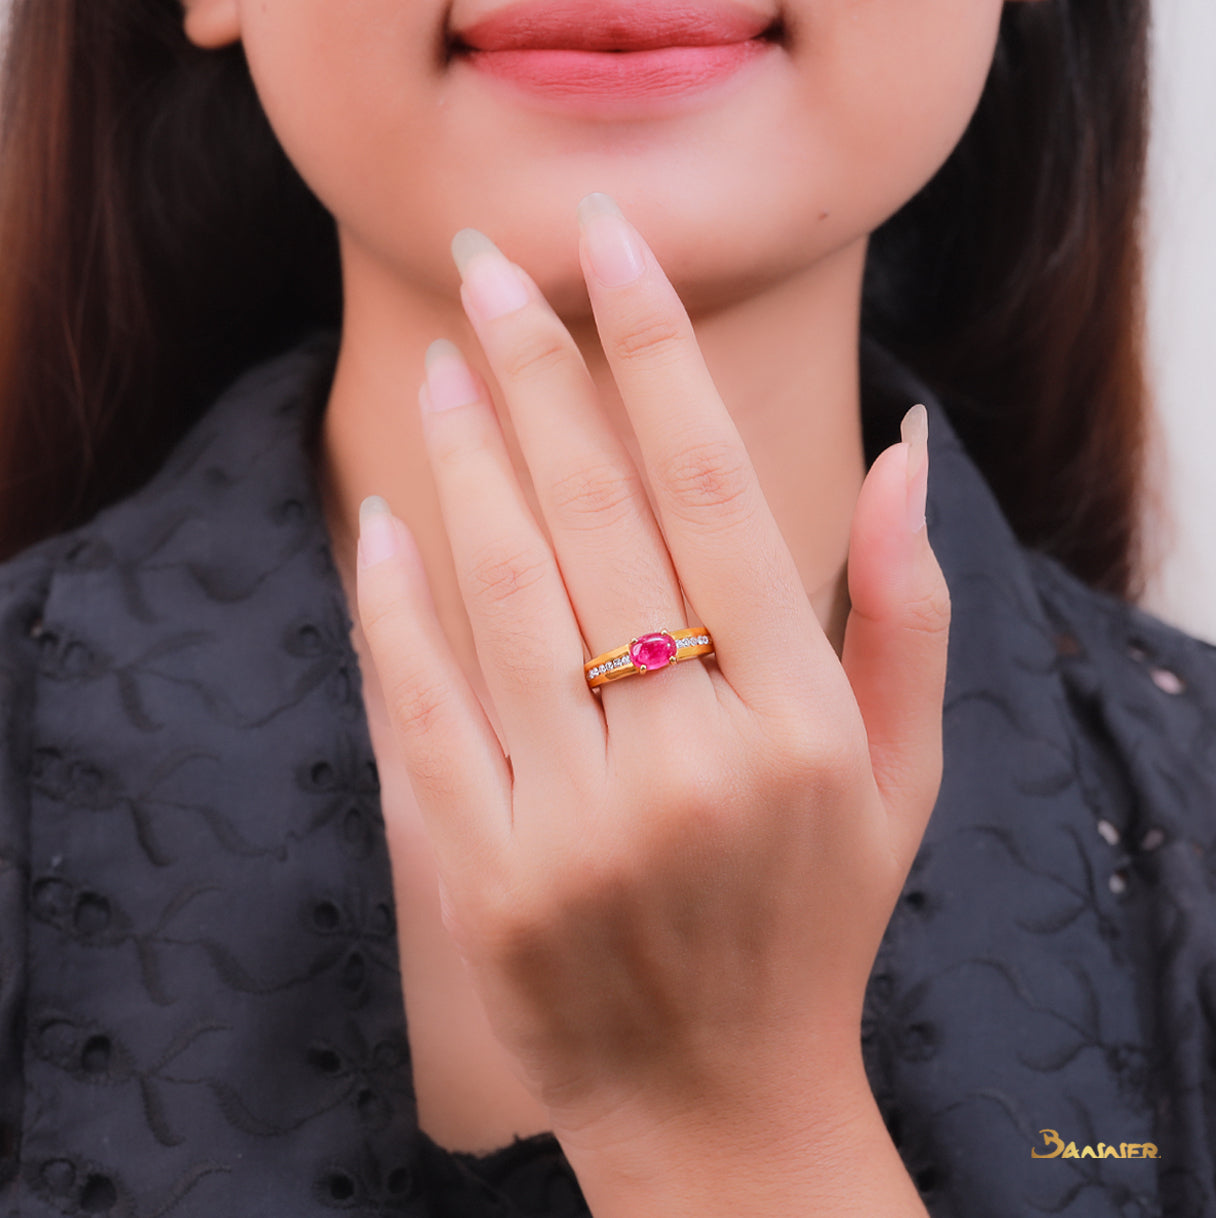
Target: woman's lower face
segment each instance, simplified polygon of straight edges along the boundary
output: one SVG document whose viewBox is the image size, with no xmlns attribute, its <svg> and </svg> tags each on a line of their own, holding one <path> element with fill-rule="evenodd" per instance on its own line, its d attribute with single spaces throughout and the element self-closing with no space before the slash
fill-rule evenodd
<svg viewBox="0 0 1216 1218">
<path fill-rule="evenodd" d="M 484 230 L 533 275 L 561 312 L 576 312 L 584 303 L 572 215 L 579 198 L 593 190 L 611 193 L 643 231 L 691 307 L 711 307 L 796 273 L 870 232 L 930 178 L 962 134 L 980 95 L 995 45 L 1003 0 L 349 0 L 187 0 L 187 30 L 201 41 L 242 40 L 263 105 L 289 156 L 339 224 L 343 237 L 414 292 L 450 294 L 454 285 L 447 247 L 453 233 L 466 225 Z"/>
</svg>

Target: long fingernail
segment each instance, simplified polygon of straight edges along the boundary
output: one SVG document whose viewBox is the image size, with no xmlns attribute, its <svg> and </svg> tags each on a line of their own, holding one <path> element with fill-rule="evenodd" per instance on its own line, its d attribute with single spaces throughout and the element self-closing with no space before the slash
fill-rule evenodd
<svg viewBox="0 0 1216 1218">
<path fill-rule="evenodd" d="M 437 412 L 469 404 L 477 400 L 479 393 L 478 386 L 459 349 L 448 340 L 440 339 L 435 341 L 428 347 L 425 358 L 426 378 L 426 391 L 421 403 L 430 411 Z"/>
<path fill-rule="evenodd" d="M 909 531 L 915 534 L 925 527 L 928 471 L 928 417 L 926 407 L 919 404 L 912 407 L 903 418 L 901 425 L 901 438 L 907 448 L 906 463 L 907 497 L 906 504 L 907 520 Z"/>
<path fill-rule="evenodd" d="M 594 193 L 585 197 L 578 206 L 578 217 L 583 239 L 582 243 L 592 272 L 606 287 L 623 287 L 637 280 L 645 268 L 644 246 L 636 231 L 625 219 L 614 201 L 606 194 Z"/>
<path fill-rule="evenodd" d="M 362 501 L 359 514 L 359 536 L 357 548 L 357 561 L 360 569 L 368 568 L 393 556 L 398 548 L 395 524 L 388 504 L 380 495 L 370 495 Z"/>
<path fill-rule="evenodd" d="M 474 229 L 464 229 L 457 233 L 451 244 L 451 252 L 464 283 L 466 304 L 477 320 L 491 321 L 522 308 L 529 300 L 528 288 L 517 270 L 486 235 Z"/>
</svg>

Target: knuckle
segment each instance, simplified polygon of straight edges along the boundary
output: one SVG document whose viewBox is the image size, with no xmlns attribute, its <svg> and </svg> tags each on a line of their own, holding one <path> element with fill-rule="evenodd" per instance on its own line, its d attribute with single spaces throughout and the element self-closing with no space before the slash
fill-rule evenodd
<svg viewBox="0 0 1216 1218">
<path fill-rule="evenodd" d="M 663 809 L 663 816 L 655 818 L 652 826 L 656 831 L 673 830 L 677 839 L 686 841 L 690 831 L 711 829 L 726 813 L 727 805 L 719 772 L 719 761 L 711 756 L 698 757 L 697 753 L 683 754 L 669 749 L 669 759 L 662 774 L 651 776 L 653 803 Z"/>
<path fill-rule="evenodd" d="M 501 896 L 504 886 L 495 876 L 482 876 L 476 884 L 462 886 L 458 892 L 454 892 L 440 907 L 444 926 L 463 956 L 472 961 L 489 956 L 492 950 L 490 945 L 499 935 L 499 913 L 510 908 Z"/>
<path fill-rule="evenodd" d="M 751 514 L 750 491 L 752 483 L 750 465 L 735 445 L 723 439 L 696 443 L 682 449 L 667 459 L 659 472 L 659 480 L 666 489 L 678 511 L 697 518 L 710 511 L 717 517 L 725 516 L 725 523 L 734 523 Z"/>
<path fill-rule="evenodd" d="M 400 599 L 381 588 L 376 589 L 376 595 L 372 594 L 364 588 L 361 592 L 358 605 L 360 625 L 374 652 L 381 646 L 390 645 L 397 625 L 405 617 L 405 611 Z"/>
<path fill-rule="evenodd" d="M 813 782 L 818 788 L 839 794 L 855 790 L 868 779 L 870 772 L 869 752 L 865 745 L 865 737 L 859 731 L 853 738 L 837 731 L 819 740 L 812 751 L 803 753 L 795 769 L 801 772 L 804 783 Z"/>
<path fill-rule="evenodd" d="M 814 715 L 801 715 L 768 724 L 767 738 L 769 767 L 775 780 L 788 784 L 793 789 L 825 795 L 851 790 L 864 780 L 869 770 L 869 756 L 862 725 L 858 722 L 850 732 L 848 717 L 843 716 L 829 728 Z"/>
<path fill-rule="evenodd" d="M 648 367 L 665 367 L 683 358 L 688 338 L 686 329 L 679 318 L 661 315 L 648 315 L 634 321 L 613 337 L 610 343 L 610 354 L 634 364 L 644 364 Z"/>
<path fill-rule="evenodd" d="M 484 458 L 486 451 L 494 442 L 494 433 L 498 426 L 489 415 L 478 412 L 473 412 L 463 418 L 461 426 L 455 428 L 445 427 L 438 429 L 438 434 L 432 436 L 433 458 L 439 467 L 450 474 L 458 472 L 462 476 L 472 476 Z"/>
<path fill-rule="evenodd" d="M 546 377 L 571 359 L 571 353 L 561 334 L 548 327 L 539 327 L 527 331 L 518 337 L 501 357 L 501 379 L 511 382 L 526 382 Z"/>
<path fill-rule="evenodd" d="M 400 732 L 412 739 L 424 739 L 430 736 L 443 720 L 451 693 L 448 683 L 444 679 L 419 673 L 410 673 L 398 676 L 389 683 L 384 691 L 386 705 L 391 720 Z"/>
<path fill-rule="evenodd" d="M 479 633 L 479 648 L 487 657 L 486 663 L 492 663 L 496 680 L 501 686 L 520 693 L 535 694 L 554 691 L 569 673 L 569 666 L 561 664 L 561 656 L 549 645 L 543 633 L 533 628 L 514 628 L 504 623 L 482 623 Z"/>
<path fill-rule="evenodd" d="M 904 607 L 904 620 L 906 628 L 932 636 L 947 633 L 951 618 L 951 602 L 949 590 L 943 578 L 939 574 L 927 589 L 907 602 Z"/>
<path fill-rule="evenodd" d="M 534 886 L 508 882 L 505 878 L 480 885 L 478 891 L 468 896 L 450 931 L 459 943 L 465 943 L 479 957 L 496 961 L 500 968 L 525 967 L 530 963 L 534 964 L 553 936 L 554 928 L 563 924 L 562 913 L 553 895 Z"/>
<path fill-rule="evenodd" d="M 482 450 L 482 442 L 480 436 L 471 439 L 470 433 L 463 430 L 454 435 L 455 429 L 444 429 L 442 434 L 432 440 L 435 463 L 445 471 L 452 471 L 460 468 L 472 457 Z"/>
<path fill-rule="evenodd" d="M 641 491 L 640 483 L 636 475 L 623 470 L 619 466 L 604 463 L 577 470 L 555 482 L 550 491 L 551 505 L 563 524 L 576 528 L 593 528 L 610 527 L 623 521 L 629 517 Z"/>
<path fill-rule="evenodd" d="M 468 566 L 467 575 L 470 596 L 483 606 L 495 607 L 511 604 L 546 577 L 550 572 L 552 564 L 551 556 L 534 545 L 522 545 L 515 548 L 504 548 L 500 543 L 484 548 L 473 556 Z"/>
</svg>

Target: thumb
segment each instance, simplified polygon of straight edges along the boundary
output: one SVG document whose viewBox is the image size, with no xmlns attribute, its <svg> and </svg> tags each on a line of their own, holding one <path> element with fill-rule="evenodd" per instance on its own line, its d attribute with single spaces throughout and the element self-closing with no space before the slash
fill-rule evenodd
<svg viewBox="0 0 1216 1218">
<path fill-rule="evenodd" d="M 866 726 L 873 772 L 888 812 L 893 844 L 908 865 L 917 849 L 940 785 L 942 762 L 942 716 L 950 611 L 949 592 L 928 538 L 924 515 L 928 473 L 927 411 L 919 405 L 910 409 L 902 424 L 902 441 L 883 452 L 870 470 L 860 492 L 852 526 L 848 570 L 851 610 L 846 629 L 842 661 Z"/>
</svg>

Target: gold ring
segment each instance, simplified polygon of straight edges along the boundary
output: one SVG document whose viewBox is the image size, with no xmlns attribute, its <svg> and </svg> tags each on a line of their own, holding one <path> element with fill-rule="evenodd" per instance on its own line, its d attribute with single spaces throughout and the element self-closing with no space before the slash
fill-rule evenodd
<svg viewBox="0 0 1216 1218">
<path fill-rule="evenodd" d="M 604 653 L 585 663 L 584 674 L 590 689 L 630 676 L 650 673 L 675 663 L 712 654 L 715 646 L 709 633 L 703 626 L 694 626 L 672 632 L 664 631 L 653 632 L 632 639 L 629 644 Z"/>
</svg>

